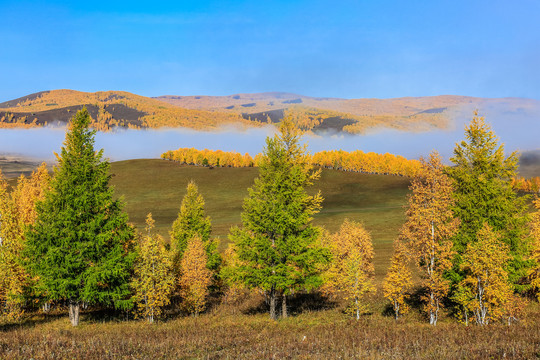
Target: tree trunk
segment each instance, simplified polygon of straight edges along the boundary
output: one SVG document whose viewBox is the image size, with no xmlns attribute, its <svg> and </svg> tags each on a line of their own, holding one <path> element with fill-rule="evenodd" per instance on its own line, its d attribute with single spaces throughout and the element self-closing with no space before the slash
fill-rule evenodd
<svg viewBox="0 0 540 360">
<path fill-rule="evenodd" d="M 287 310 L 286 296 L 284 292 L 282 295 L 282 318 L 287 318 L 288 315 Z"/>
<path fill-rule="evenodd" d="M 51 303 L 49 302 L 47 302 L 42 305 L 42 310 L 44 313 L 48 313 L 49 312 L 51 307 Z"/>
<path fill-rule="evenodd" d="M 79 322 L 80 303 L 77 301 L 70 300 L 69 307 L 69 318 L 72 325 L 73 327 L 78 326 Z"/>
<path fill-rule="evenodd" d="M 276 304 L 277 300 L 276 297 L 276 292 L 274 287 L 272 287 L 270 291 L 269 297 L 270 303 L 270 318 L 273 320 L 277 320 Z"/>
</svg>

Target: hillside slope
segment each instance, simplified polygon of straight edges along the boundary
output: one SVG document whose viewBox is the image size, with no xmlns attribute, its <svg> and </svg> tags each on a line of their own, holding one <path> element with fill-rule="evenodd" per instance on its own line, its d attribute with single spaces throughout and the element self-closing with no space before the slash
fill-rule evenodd
<svg viewBox="0 0 540 360">
<path fill-rule="evenodd" d="M 269 93 L 239 94 L 227 96 L 163 96 L 151 98 L 120 91 L 108 91 L 89 93 L 70 90 L 54 90 L 35 93 L 16 99 L 0 103 L 0 127 L 28 127 L 67 122 L 77 110 L 86 106 L 92 116 L 95 129 L 108 130 L 114 127 L 137 128 L 184 127 L 200 130 L 210 130 L 233 124 L 240 127 L 253 126 L 279 122 L 285 116 L 291 116 L 303 130 L 317 133 L 336 132 L 363 133 L 372 128 L 390 128 L 406 131 L 425 131 L 448 128 L 457 114 L 464 109 L 470 114 L 474 108 L 485 108 L 503 105 L 505 112 L 525 113 L 530 109 L 540 109 L 540 101 L 520 98 L 489 99 L 459 96 L 410 97 L 390 99 L 355 99 L 319 98 L 279 92 Z"/>
<path fill-rule="evenodd" d="M 108 91 L 92 93 L 81 92 L 72 90 L 51 90 L 37 93 L 6 102 L 0 103 L 0 124 L 4 127 L 25 127 L 67 122 L 76 111 L 86 106 L 92 117 L 94 127 L 100 130 L 106 130 L 116 126 L 134 128 L 185 127 L 208 130 L 227 124 L 253 125 L 238 115 L 230 113 L 188 109 L 183 108 L 154 99 L 120 91 Z"/>
</svg>

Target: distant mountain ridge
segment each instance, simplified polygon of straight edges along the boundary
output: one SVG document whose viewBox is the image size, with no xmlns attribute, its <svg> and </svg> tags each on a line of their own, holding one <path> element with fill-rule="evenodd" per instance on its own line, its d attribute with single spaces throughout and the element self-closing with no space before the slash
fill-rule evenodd
<svg viewBox="0 0 540 360">
<path fill-rule="evenodd" d="M 184 127 L 200 130 L 213 130 L 228 124 L 243 127 L 260 126 L 265 123 L 277 123 L 285 116 L 291 116 L 303 130 L 316 132 L 337 131 L 361 133 L 373 128 L 391 128 L 408 131 L 419 131 L 448 127 L 453 113 L 465 106 L 485 106 L 491 104 L 505 104 L 510 111 L 521 111 L 530 107 L 538 107 L 540 102 L 536 100 L 517 98 L 490 99 L 452 95 L 382 99 L 346 99 L 326 97 L 314 97 L 282 92 L 271 92 L 247 94 L 243 93 L 224 96 L 189 96 L 167 95 L 150 98 L 122 91 L 105 91 L 89 93 L 72 90 L 50 90 L 36 93 L 0 103 L 0 127 L 28 127 L 67 122 L 79 108 L 86 106 L 93 119 L 93 126 L 100 130 L 108 130 L 115 127 L 137 128 Z"/>
</svg>

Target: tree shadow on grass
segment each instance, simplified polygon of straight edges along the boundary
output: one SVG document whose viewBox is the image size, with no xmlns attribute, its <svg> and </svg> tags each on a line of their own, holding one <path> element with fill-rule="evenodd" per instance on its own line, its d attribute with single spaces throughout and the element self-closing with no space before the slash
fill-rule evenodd
<svg viewBox="0 0 540 360">
<path fill-rule="evenodd" d="M 315 312 L 334 308 L 338 305 L 336 302 L 324 296 L 320 292 L 304 293 L 303 292 L 287 296 L 287 310 L 289 315 L 298 315 L 305 312 Z M 262 299 L 257 302 L 243 311 L 244 314 L 249 315 L 260 314 L 269 312 L 269 306 L 268 299 Z M 282 311 L 281 307 L 282 303 L 282 298 L 278 296 L 277 303 L 277 311 L 280 315 Z"/>
<path fill-rule="evenodd" d="M 52 312 L 50 313 L 35 313 L 31 314 L 31 318 L 28 314 L 22 319 L 18 321 L 11 322 L 5 323 L 0 325 L 0 332 L 8 332 L 17 329 L 22 329 L 31 328 L 41 324 L 43 324 L 54 321 L 60 318 L 68 316 L 66 311 L 66 313 L 60 312 Z"/>
</svg>

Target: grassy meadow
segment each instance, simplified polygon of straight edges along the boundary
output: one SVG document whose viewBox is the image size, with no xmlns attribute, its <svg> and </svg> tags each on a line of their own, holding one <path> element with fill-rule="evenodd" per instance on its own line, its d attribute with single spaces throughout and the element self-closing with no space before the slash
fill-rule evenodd
<svg viewBox="0 0 540 360">
<path fill-rule="evenodd" d="M 169 231 L 178 213 L 188 182 L 194 179 L 206 202 L 206 210 L 212 221 L 213 235 L 220 238 L 222 250 L 226 247 L 227 237 L 230 227 L 241 223 L 242 203 L 258 172 L 257 168 L 210 168 L 194 166 L 180 165 L 174 162 L 154 159 L 139 159 L 112 163 L 111 171 L 114 175 L 111 182 L 115 187 L 117 194 L 124 197 L 126 208 L 132 222 L 142 229 L 147 213 L 151 211 L 156 223 L 156 229 L 165 239 L 169 239 Z M 372 235 L 375 249 L 375 263 L 377 280 L 381 280 L 389 263 L 392 250 L 392 243 L 405 219 L 404 208 L 410 180 L 404 177 L 361 174 L 324 169 L 320 178 L 310 190 L 314 192 L 320 190 L 324 198 L 322 211 L 314 217 L 314 224 L 323 226 L 332 232 L 337 231 L 345 218 L 362 222 Z"/>
<path fill-rule="evenodd" d="M 289 300 L 291 317 L 276 322 L 269 319 L 263 296 L 258 293 L 252 293 L 227 304 L 213 298 L 208 311 L 198 317 L 184 316 L 169 312 L 168 317 L 152 325 L 124 313 L 90 309 L 83 311 L 79 328 L 70 327 L 66 308 L 58 307 L 46 315 L 38 311 L 26 315 L 20 323 L 0 322 L 0 359 L 529 359 L 540 358 L 540 304 L 533 300 L 528 306 L 526 314 L 518 324 L 511 326 L 498 323 L 483 327 L 473 325 L 465 326 L 443 311 L 437 327 L 430 326 L 418 309 L 418 303 L 413 301 L 411 312 L 396 323 L 383 297 L 380 284 L 388 267 L 393 241 L 405 219 L 404 210 L 409 182 L 408 178 L 323 170 L 321 178 L 310 191 L 320 191 L 325 199 L 322 211 L 314 219 L 315 224 L 324 226 L 331 231 L 336 231 L 346 217 L 362 222 L 372 235 L 374 245 L 377 292 L 370 300 L 370 312 L 357 321 L 344 313 L 341 305 L 316 294 L 297 294 Z M 142 229 L 147 212 L 152 212 L 159 232 L 168 240 L 168 231 L 178 212 L 188 181 L 194 180 L 205 199 L 207 214 L 212 218 L 213 234 L 221 239 L 221 249 L 226 247 L 229 227 L 239 223 L 243 199 L 257 174 L 257 168 L 208 168 L 180 165 L 173 162 L 155 159 L 140 159 L 111 163 L 112 183 L 118 196 L 122 196 L 131 221 Z"/>
</svg>

